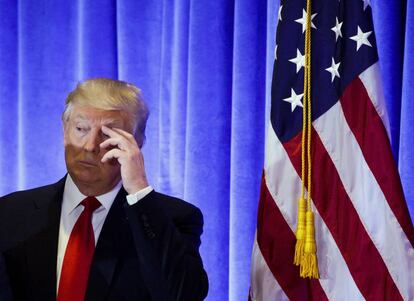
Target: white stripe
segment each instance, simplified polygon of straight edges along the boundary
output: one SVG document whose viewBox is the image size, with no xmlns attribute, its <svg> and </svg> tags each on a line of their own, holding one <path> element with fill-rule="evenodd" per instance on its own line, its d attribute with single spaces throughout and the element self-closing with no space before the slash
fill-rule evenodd
<svg viewBox="0 0 414 301">
<path fill-rule="evenodd" d="M 358 144 L 345 119 L 340 102 L 337 102 L 328 112 L 321 116 L 314 122 L 314 126 L 320 137 L 336 168 L 346 191 L 352 202 L 368 234 L 381 255 L 398 289 L 405 300 L 414 300 L 414 250 L 390 208 L 384 195 L 365 160 Z"/>
<path fill-rule="evenodd" d="M 251 275 L 252 279 L 251 282 L 251 286 L 250 297 L 252 301 L 270 301 L 279 300 L 283 301 L 289 299 L 284 292 L 274 277 L 267 264 L 262 254 L 258 245 L 256 237 L 255 238 L 252 256 Z"/>
<path fill-rule="evenodd" d="M 391 135 L 388 116 L 382 87 L 382 83 L 379 64 L 378 62 L 372 65 L 359 75 L 359 77 L 365 87 L 369 97 L 371 100 L 386 129 L 388 136 L 391 142 Z"/>
<path fill-rule="evenodd" d="M 283 146 L 276 136 L 271 125 L 268 129 L 266 144 L 265 161 L 265 174 L 266 184 L 270 193 L 293 232 L 294 232 L 296 227 L 297 201 L 300 196 L 301 188 L 301 181 L 288 156 Z M 317 210 L 314 207 L 315 217 L 315 226 L 317 245 L 318 265 L 320 273 L 320 283 L 327 296 L 330 300 L 365 300 L 356 285 L 344 260 L 328 228 L 321 218 Z"/>
</svg>

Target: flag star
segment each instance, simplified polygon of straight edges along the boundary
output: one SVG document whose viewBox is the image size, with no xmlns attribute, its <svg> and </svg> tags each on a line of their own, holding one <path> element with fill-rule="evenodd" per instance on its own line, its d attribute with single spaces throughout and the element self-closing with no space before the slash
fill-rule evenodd
<svg viewBox="0 0 414 301">
<path fill-rule="evenodd" d="M 306 28 L 306 22 L 307 14 L 305 10 L 303 8 L 303 12 L 302 17 L 303 18 L 297 19 L 294 21 L 302 25 L 302 33 L 305 32 Z M 317 14 L 317 13 L 311 15 L 311 27 L 316 29 L 316 27 L 312 21 Z"/>
<path fill-rule="evenodd" d="M 298 48 L 296 57 L 289 60 L 291 62 L 295 64 L 296 64 L 296 73 L 298 73 L 299 72 L 301 68 L 305 66 L 305 55 L 302 55 Z"/>
<path fill-rule="evenodd" d="M 372 46 L 368 40 L 368 38 L 372 32 L 373 31 L 364 32 L 366 33 L 362 32 L 362 31 L 358 25 L 357 30 L 357 35 L 351 37 L 349 38 L 357 42 L 357 52 L 362 45 L 366 45 L 372 47 Z"/>
<path fill-rule="evenodd" d="M 281 21 L 282 21 L 282 14 L 281 16 L 283 5 L 280 5 L 278 12 L 278 20 Z"/>
<path fill-rule="evenodd" d="M 274 55 L 276 61 L 277 59 L 277 51 L 278 45 L 275 46 Z"/>
<path fill-rule="evenodd" d="M 333 82 L 335 77 L 341 78 L 340 77 L 340 75 L 338 71 L 340 64 L 340 62 L 336 63 L 335 62 L 333 57 L 332 60 L 331 67 L 324 69 L 327 71 L 331 73 L 331 82 Z"/>
<path fill-rule="evenodd" d="M 291 111 L 293 112 L 297 106 L 303 107 L 303 105 L 301 101 L 302 97 L 303 97 L 303 93 L 298 95 L 297 95 L 293 89 L 291 89 L 291 96 L 287 98 L 286 98 L 282 100 L 291 103 Z"/>
<path fill-rule="evenodd" d="M 338 18 L 336 18 L 336 25 L 330 29 L 333 31 L 334 31 L 336 37 L 336 41 L 337 41 L 338 37 L 342 37 L 341 26 L 342 28 L 343 22 L 338 23 Z"/>
<path fill-rule="evenodd" d="M 364 8 L 363 8 L 365 12 L 365 9 L 369 6 L 371 6 L 371 1 L 369 0 L 362 0 L 363 2 Z"/>
</svg>

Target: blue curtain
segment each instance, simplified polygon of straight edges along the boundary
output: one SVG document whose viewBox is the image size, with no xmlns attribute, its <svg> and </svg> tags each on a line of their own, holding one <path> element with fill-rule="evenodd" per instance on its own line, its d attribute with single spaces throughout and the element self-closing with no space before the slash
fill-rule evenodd
<svg viewBox="0 0 414 301">
<path fill-rule="evenodd" d="M 396 0 L 392 1 L 380 0 L 372 1 L 373 16 L 383 82 L 385 98 L 390 121 L 392 150 L 399 169 L 406 199 L 412 219 L 414 219 L 414 104 L 413 100 L 414 98 L 414 0 Z"/>
<path fill-rule="evenodd" d="M 270 84 L 274 54 L 274 39 L 279 0 L 188 1 L 176 0 L 152 1 L 120 0 L 82 1 L 44 0 L 30 1 L 0 0 L 0 195 L 19 189 L 24 189 L 54 182 L 65 174 L 62 141 L 61 116 L 65 97 L 78 81 L 92 77 L 118 78 L 137 84 L 142 90 L 151 112 L 147 130 L 147 141 L 143 148 L 149 180 L 157 190 L 180 197 L 199 206 L 204 214 L 205 224 L 201 251 L 210 281 L 209 300 L 246 300 L 249 285 L 250 259 L 255 227 L 258 194 L 262 169 L 265 127 L 269 109 Z M 393 152 L 398 163 L 409 207 L 414 217 L 414 160 L 412 150 L 414 146 L 414 85 L 414 0 L 398 1 L 377 0 L 372 4 L 387 103 L 391 122 Z"/>
</svg>

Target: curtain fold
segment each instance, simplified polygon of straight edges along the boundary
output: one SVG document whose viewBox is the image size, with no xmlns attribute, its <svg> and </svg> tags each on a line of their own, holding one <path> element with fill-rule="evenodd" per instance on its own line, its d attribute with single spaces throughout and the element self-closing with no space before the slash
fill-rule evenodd
<svg viewBox="0 0 414 301">
<path fill-rule="evenodd" d="M 13 191 L 43 185 L 56 181 L 65 174 L 61 120 L 65 97 L 79 81 L 93 77 L 110 77 L 132 82 L 141 88 L 150 112 L 143 152 L 149 181 L 158 191 L 183 198 L 201 208 L 205 222 L 201 251 L 210 282 L 209 300 L 245 300 L 248 292 L 250 273 L 250 259 L 255 228 L 260 179 L 263 165 L 264 139 L 268 118 L 276 23 L 279 0 L 184 1 L 176 0 L 151 1 L 133 0 L 68 1 L 58 0 L 22 1 L 0 0 L 0 196 Z M 413 87 L 414 73 L 414 0 L 376 0 L 372 4 L 385 93 L 391 123 L 393 151 L 400 170 L 409 208 L 414 217 L 414 125 Z"/>
<path fill-rule="evenodd" d="M 17 5 L 14 5 L 14 0 L 9 0 L 1 3 L 10 8 L 6 10 L 0 8 L 0 140 L 0 162 L 1 166 L 0 171 L 0 187 L 1 195 L 18 187 L 18 157 L 17 153 L 18 137 L 18 100 L 18 56 L 16 55 L 18 51 L 18 17 Z"/>
<path fill-rule="evenodd" d="M 78 75 L 80 79 L 85 79 L 98 76 L 112 78 L 118 78 L 117 19 L 116 0 L 103 0 L 99 1 L 99 5 L 93 1 L 86 1 L 78 0 L 77 11 L 78 23 L 77 28 L 78 40 Z"/>
<path fill-rule="evenodd" d="M 205 224 L 201 251 L 206 263 L 206 269 L 210 279 L 209 299 L 214 300 L 227 299 L 228 284 L 229 248 L 229 195 L 231 111 L 232 100 L 231 96 L 232 78 L 232 52 L 234 3 L 230 1 L 223 2 L 213 1 L 194 1 L 190 3 L 189 26 L 187 100 L 186 125 L 185 169 L 184 178 L 184 198 L 200 207 L 204 214 Z"/>
<path fill-rule="evenodd" d="M 266 108 L 265 96 L 266 78 L 266 67 L 264 63 L 266 61 L 267 19 L 266 13 L 267 1 L 260 0 L 256 1 L 236 1 L 234 15 L 232 94 L 231 116 L 230 151 L 229 240 L 229 300 L 242 300 L 246 293 L 246 285 L 249 281 L 249 276 L 244 267 L 249 266 L 252 243 L 254 236 L 255 220 L 250 217 L 257 215 L 257 202 L 251 202 L 257 198 L 259 193 L 261 174 L 261 170 L 263 166 L 264 147 L 256 148 L 264 145 L 265 112 Z"/>
<path fill-rule="evenodd" d="M 398 162 L 398 154 L 400 135 L 400 124 L 402 88 L 402 77 L 403 75 L 402 68 L 404 60 L 404 40 L 405 26 L 404 21 L 406 12 L 405 5 L 406 0 L 396 0 L 394 1 L 372 1 L 373 18 L 378 49 L 383 82 L 384 94 L 386 102 L 388 115 L 390 122 L 391 140 L 391 144 L 395 160 Z M 391 74 L 394 76 L 389 76 Z"/>
<path fill-rule="evenodd" d="M 399 169 L 406 198 L 412 219 L 414 219 L 414 142 L 414 56 L 414 0 L 408 0 L 406 8 L 405 36 L 404 51 L 403 74 L 402 88 L 401 111 L 399 150 Z"/>
</svg>

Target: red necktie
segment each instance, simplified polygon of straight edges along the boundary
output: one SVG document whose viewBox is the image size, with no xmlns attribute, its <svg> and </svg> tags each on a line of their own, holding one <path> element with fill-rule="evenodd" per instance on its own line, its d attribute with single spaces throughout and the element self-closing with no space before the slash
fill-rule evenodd
<svg viewBox="0 0 414 301">
<path fill-rule="evenodd" d="M 75 224 L 72 230 L 66 249 L 61 272 L 57 300 L 60 301 L 83 301 L 85 296 L 90 269 L 95 247 L 95 241 L 92 223 L 92 215 L 94 211 L 101 206 L 100 202 L 94 197 L 88 197 L 80 203 L 85 207 Z"/>
</svg>

